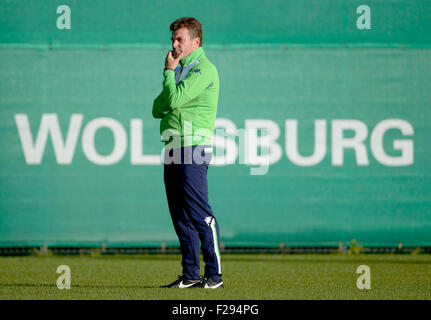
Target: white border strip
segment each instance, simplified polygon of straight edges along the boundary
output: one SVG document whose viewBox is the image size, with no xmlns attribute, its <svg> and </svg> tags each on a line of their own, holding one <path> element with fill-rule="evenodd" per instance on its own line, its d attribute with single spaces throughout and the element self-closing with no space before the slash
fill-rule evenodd
<svg viewBox="0 0 431 320">
<path fill-rule="evenodd" d="M 213 235 L 214 245 L 215 253 L 217 258 L 218 266 L 218 273 L 221 274 L 221 262 L 220 253 L 218 245 L 218 241 L 216 229 L 215 224 L 215 219 L 213 218 L 211 223 L 211 227 Z"/>
</svg>

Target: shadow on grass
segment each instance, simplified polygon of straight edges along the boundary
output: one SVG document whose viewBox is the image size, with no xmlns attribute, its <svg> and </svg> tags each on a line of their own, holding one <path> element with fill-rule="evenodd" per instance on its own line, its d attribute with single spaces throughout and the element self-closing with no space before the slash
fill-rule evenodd
<svg viewBox="0 0 431 320">
<path fill-rule="evenodd" d="M 415 256 L 409 255 L 400 255 L 397 257 L 381 255 L 378 257 L 365 254 L 351 255 L 314 254 L 307 255 L 285 254 L 240 254 L 222 253 L 221 258 L 222 262 L 247 262 L 284 263 L 338 263 L 345 264 L 363 262 L 363 263 L 384 264 L 419 264 L 424 265 L 431 264 L 431 255 L 427 254 L 426 256 L 420 255 Z M 141 255 L 137 255 L 93 256 L 53 256 L 53 258 L 64 258 L 99 260 L 117 260 L 127 262 L 165 261 L 181 262 L 181 254 L 167 254 Z M 40 258 L 38 257 L 31 257 L 34 258 Z M 46 259 L 46 257 L 40 257 Z"/>
<path fill-rule="evenodd" d="M 379 259 L 373 258 L 367 259 L 366 256 L 359 256 L 337 257 L 331 257 L 318 259 L 314 258 L 301 258 L 295 259 L 295 257 L 284 256 L 284 257 L 275 259 L 260 257 L 253 258 L 249 257 L 228 257 L 221 255 L 222 262 L 256 262 L 279 263 L 340 263 L 349 264 L 361 262 L 362 263 L 385 264 L 431 264 L 431 259 L 426 261 L 408 260 L 386 259 Z"/>
<path fill-rule="evenodd" d="M 75 284 L 71 286 L 73 287 L 71 288 L 96 288 L 101 289 L 99 288 L 126 289 L 150 289 L 161 288 L 158 286 L 150 286 L 128 285 L 120 285 L 122 284 L 116 285 L 83 285 Z M 0 284 L 0 287 L 48 287 L 57 288 L 57 286 L 52 284 L 35 284 L 23 283 L 13 284 L 8 283 L 4 284 Z"/>
<path fill-rule="evenodd" d="M 382 256 L 378 258 L 374 257 L 366 257 L 368 256 L 363 254 L 355 255 L 327 255 L 323 254 L 318 256 L 299 256 L 286 254 L 280 255 L 278 254 L 262 256 L 258 254 L 252 256 L 231 254 L 221 254 L 222 262 L 256 262 L 279 263 L 346 263 L 344 264 L 362 262 L 378 264 L 431 264 L 431 255 L 424 260 L 420 258 L 422 256 L 400 256 L 400 259 Z M 153 256 L 141 256 L 137 259 L 144 261 L 181 261 L 181 255 L 171 256 L 155 255 Z M 136 260 L 136 258 L 124 257 L 124 260 Z M 114 258 L 121 258 L 120 255 Z M 414 261 L 414 257 L 419 259 Z"/>
</svg>

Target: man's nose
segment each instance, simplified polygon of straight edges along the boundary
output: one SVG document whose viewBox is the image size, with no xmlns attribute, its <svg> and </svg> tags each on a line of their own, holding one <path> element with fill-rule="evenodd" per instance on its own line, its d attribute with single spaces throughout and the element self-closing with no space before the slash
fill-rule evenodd
<svg viewBox="0 0 431 320">
<path fill-rule="evenodd" d="M 178 41 L 174 41 L 172 45 L 173 48 L 177 48 L 178 46 Z"/>
</svg>

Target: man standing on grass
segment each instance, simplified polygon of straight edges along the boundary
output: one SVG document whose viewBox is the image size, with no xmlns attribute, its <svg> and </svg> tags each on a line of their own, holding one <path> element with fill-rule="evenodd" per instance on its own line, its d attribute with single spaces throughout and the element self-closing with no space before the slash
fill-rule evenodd
<svg viewBox="0 0 431 320">
<path fill-rule="evenodd" d="M 177 20 L 171 24 L 172 38 L 172 50 L 166 55 L 162 93 L 154 100 L 152 113 L 154 118 L 161 118 L 160 133 L 165 144 L 164 159 L 164 180 L 169 209 L 175 230 L 179 239 L 182 257 L 182 275 L 175 281 L 163 287 L 172 288 L 194 288 L 199 287 L 215 289 L 224 287 L 221 277 L 220 244 L 219 227 L 209 204 L 207 178 L 208 165 L 212 157 L 211 138 L 214 130 L 219 92 L 219 79 L 217 69 L 207 58 L 202 47 L 202 28 L 200 22 L 194 18 L 186 17 Z M 205 270 L 204 277 L 200 278 L 200 245 L 201 243 Z"/>
</svg>

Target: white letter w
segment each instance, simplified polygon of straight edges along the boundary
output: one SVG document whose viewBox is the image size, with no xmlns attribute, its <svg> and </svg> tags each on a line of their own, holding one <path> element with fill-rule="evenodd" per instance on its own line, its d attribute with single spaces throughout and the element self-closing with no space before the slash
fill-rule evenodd
<svg viewBox="0 0 431 320">
<path fill-rule="evenodd" d="M 58 164 L 70 164 L 72 161 L 82 122 L 83 118 L 83 114 L 72 114 L 67 135 L 66 143 L 64 144 L 62 135 L 59 124 L 58 119 L 56 114 L 43 114 L 35 144 L 33 140 L 27 114 L 15 114 L 15 120 L 17 127 L 25 158 L 27 164 L 40 164 L 44 153 L 48 136 L 50 134 L 56 158 Z"/>
</svg>

